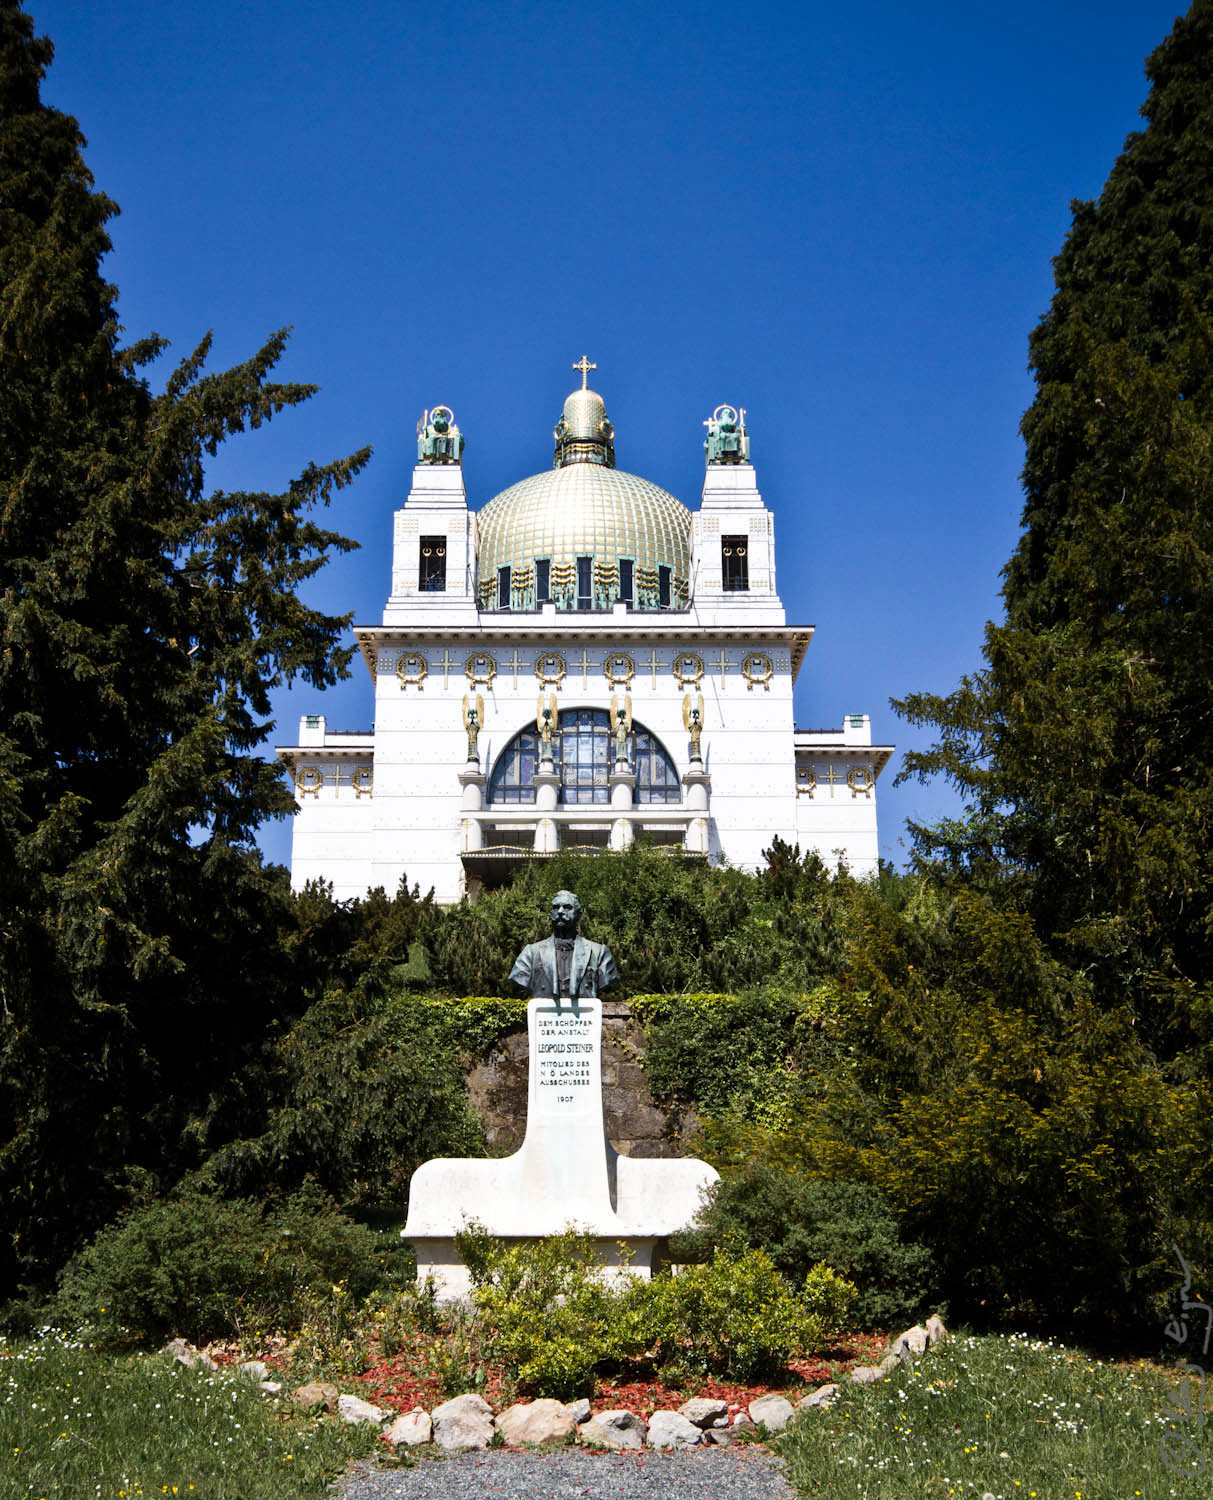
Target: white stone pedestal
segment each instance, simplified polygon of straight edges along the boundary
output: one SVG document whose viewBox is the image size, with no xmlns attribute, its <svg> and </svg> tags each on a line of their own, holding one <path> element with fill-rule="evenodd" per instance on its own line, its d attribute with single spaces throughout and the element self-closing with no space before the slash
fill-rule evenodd
<svg viewBox="0 0 1213 1500">
<path fill-rule="evenodd" d="M 459 774 L 458 780 L 462 789 L 462 809 L 465 814 L 462 820 L 463 834 L 463 846 L 466 852 L 478 850 L 483 846 L 482 826 L 477 818 L 465 815 L 480 812 L 483 806 L 483 793 L 487 778 L 481 771 L 478 758 L 468 760 L 465 770 Z"/>
<path fill-rule="evenodd" d="M 576 1001 L 532 999 L 527 1007 L 530 1062 L 526 1139 L 519 1151 L 504 1160 L 434 1159 L 416 1170 L 411 1181 L 408 1220 L 402 1234 L 416 1246 L 419 1281 L 432 1274 L 444 1299 L 467 1296 L 471 1281 L 454 1245 L 454 1235 L 473 1222 L 497 1237 L 532 1240 L 573 1226 L 592 1235 L 608 1273 L 650 1276 L 657 1243 L 691 1223 L 717 1173 L 707 1164 L 696 1159 L 658 1160 L 621 1157 L 606 1138 L 602 1108 L 602 1000 L 583 998 Z"/>
<path fill-rule="evenodd" d="M 634 793 L 637 777 L 631 772 L 627 761 L 616 759 L 609 780 L 610 805 L 614 811 L 620 814 L 612 823 L 609 838 L 609 845 L 612 850 L 620 851 L 630 847 L 634 840 L 634 831 L 630 817 L 626 816 L 633 809 Z"/>
</svg>

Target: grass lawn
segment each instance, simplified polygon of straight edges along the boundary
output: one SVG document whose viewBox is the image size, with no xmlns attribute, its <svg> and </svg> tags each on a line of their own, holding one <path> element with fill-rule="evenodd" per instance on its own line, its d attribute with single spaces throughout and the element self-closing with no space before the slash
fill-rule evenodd
<svg viewBox="0 0 1213 1500">
<path fill-rule="evenodd" d="M 788 1478 L 807 1500 L 909 1500 L 914 1497 L 1014 1500 L 1198 1500 L 1213 1493 L 1210 1478 L 1192 1474 L 1199 1453 L 1213 1446 L 1198 1424 L 1197 1408 L 1186 1422 L 1176 1409 L 1176 1373 L 1153 1365 L 1104 1363 L 1083 1352 L 1022 1337 L 957 1335 L 874 1388 L 844 1384 L 833 1408 L 807 1412 L 773 1445 L 786 1457 Z M 235 1372 L 185 1368 L 162 1354 L 104 1354 L 63 1333 L 47 1332 L 37 1339 L 0 1344 L 0 1495 L 5 1500 L 115 1500 L 167 1495 L 186 1500 L 321 1500 L 350 1458 L 383 1449 L 373 1428 L 354 1428 L 330 1417 L 305 1417 Z M 663 1392 L 659 1404 L 677 1406 L 688 1392 Z M 1173 1467 L 1165 1465 L 1159 1442 L 1165 1442 Z"/>
<path fill-rule="evenodd" d="M 1195 1475 L 1201 1451 L 1213 1450 L 1213 1427 L 1206 1437 L 1194 1417 L 1186 1423 L 1175 1409 L 1176 1385 L 1173 1374 L 1150 1364 L 1107 1364 L 1081 1351 L 1024 1337 L 962 1336 L 950 1337 L 913 1367 L 898 1370 L 874 1388 L 845 1385 L 828 1411 L 807 1413 L 774 1445 L 786 1457 L 788 1478 L 801 1493 L 816 1500 L 908 1500 L 912 1497 L 994 1497 L 1000 1500 L 1204 1500 L 1213 1481 Z M 1165 1466 L 1159 1442 L 1166 1440 L 1170 1459 L 1183 1473 Z"/>
<path fill-rule="evenodd" d="M 35 1340 L 0 1344 L 0 1495 L 6 1500 L 112 1500 L 169 1495 L 184 1500 L 318 1500 L 351 1458 L 373 1450 L 378 1430 L 296 1414 L 285 1400 L 271 1399 L 239 1374 L 187 1368 L 160 1354 L 116 1355 L 92 1351 L 68 1335 L 50 1332 Z"/>
</svg>

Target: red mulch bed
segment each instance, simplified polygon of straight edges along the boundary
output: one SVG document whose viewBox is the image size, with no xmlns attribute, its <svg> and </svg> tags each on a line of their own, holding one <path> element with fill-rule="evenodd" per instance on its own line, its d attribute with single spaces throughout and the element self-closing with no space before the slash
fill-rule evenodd
<svg viewBox="0 0 1213 1500">
<path fill-rule="evenodd" d="M 654 1410 L 676 1408 L 693 1395 L 726 1401 L 734 1412 L 742 1410 L 756 1397 L 773 1392 L 788 1395 L 791 1400 L 861 1364 L 873 1363 L 887 1345 L 887 1339 L 879 1334 L 853 1333 L 844 1336 L 814 1359 L 789 1361 L 775 1381 L 746 1385 L 706 1377 L 693 1379 L 679 1385 L 664 1385 L 655 1381 L 598 1379 L 591 1396 L 594 1409 L 627 1409 L 647 1418 Z M 445 1399 L 437 1377 L 415 1371 L 408 1351 L 375 1361 L 359 1379 L 365 1398 L 402 1413 L 418 1406 L 431 1410 Z M 483 1395 L 496 1411 L 506 1405 L 500 1372 L 488 1370 Z"/>
<path fill-rule="evenodd" d="M 731 1413 L 743 1411 L 756 1397 L 770 1393 L 786 1394 L 793 1401 L 819 1385 L 837 1379 L 859 1364 L 874 1364 L 889 1342 L 883 1335 L 857 1332 L 843 1335 L 813 1359 L 791 1360 L 773 1381 L 748 1385 L 706 1377 L 694 1378 L 673 1386 L 654 1381 L 613 1379 L 597 1379 L 591 1397 L 594 1410 L 627 1409 L 647 1419 L 657 1409 L 675 1409 L 692 1396 L 727 1401 Z M 365 1398 L 396 1412 L 406 1412 L 418 1406 L 431 1410 L 445 1399 L 438 1376 L 421 1372 L 413 1366 L 421 1361 L 406 1350 L 394 1356 L 376 1358 L 356 1382 Z M 259 1354 L 275 1376 L 290 1377 L 284 1339 L 273 1337 Z M 482 1395 L 497 1412 L 508 1404 L 500 1371 L 488 1369 Z M 212 1344 L 209 1351 L 220 1364 L 231 1364 L 251 1357 L 236 1344 Z M 350 1380 L 334 1382 L 349 1387 Z"/>
</svg>

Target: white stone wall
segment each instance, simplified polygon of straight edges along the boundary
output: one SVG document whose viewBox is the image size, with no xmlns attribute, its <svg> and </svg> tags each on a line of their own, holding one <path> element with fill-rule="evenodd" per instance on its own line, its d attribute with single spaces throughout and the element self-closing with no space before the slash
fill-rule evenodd
<svg viewBox="0 0 1213 1500">
<path fill-rule="evenodd" d="M 374 882 L 393 894 L 403 877 L 420 887 L 423 896 L 432 886 L 439 901 L 451 903 L 463 895 L 460 812 L 461 789 L 457 777 L 466 760 L 466 736 L 462 727 L 460 703 L 468 684 L 461 670 L 444 672 L 436 666 L 443 653 L 424 649 L 380 648 L 375 695 L 376 731 L 376 787 L 372 861 Z M 395 664 L 403 654 L 435 663 L 420 683 L 409 680 L 417 669 L 405 664 L 398 676 Z"/>
<path fill-rule="evenodd" d="M 559 709 L 608 708 L 612 694 L 631 693 L 634 721 L 661 740 L 681 775 L 689 769 L 689 744 L 682 720 L 683 691 L 704 693 L 703 757 L 712 778 L 713 847 L 737 864 L 756 864 L 776 832 L 788 829 L 794 817 L 790 659 L 786 650 L 765 649 L 771 668 L 770 683 L 749 685 L 741 670 L 743 659 L 754 654 L 742 644 L 717 645 L 713 652 L 702 639 L 689 634 L 666 645 L 636 642 L 624 627 L 610 635 L 560 628 L 568 617 L 556 616 L 552 635 L 545 644 L 519 644 L 513 631 L 481 635 L 473 652 L 456 647 L 380 645 L 376 694 L 375 883 L 392 890 L 403 874 L 448 902 L 461 895 L 461 771 L 465 770 L 466 739 L 461 712 L 464 693 L 481 693 L 486 711 L 479 743 L 481 766 L 487 778 L 513 736 L 534 723 L 539 691 L 555 692 Z M 636 667 L 630 684 L 610 684 L 602 670 L 606 656 L 629 655 Z M 700 682 L 681 685 L 671 666 L 684 652 L 696 654 L 704 664 Z M 536 658 L 560 657 L 567 669 L 562 682 L 541 682 L 535 671 Z M 491 682 L 471 682 L 463 667 L 473 655 L 483 677 L 495 666 Z M 606 808 L 585 808 L 585 821 L 606 818 Z M 661 822 L 660 805 L 644 809 L 652 822 Z M 765 676 L 765 664 L 751 662 L 751 676 Z"/>
<path fill-rule="evenodd" d="M 298 890 L 311 880 L 324 880 L 333 884 L 335 900 L 363 896 L 374 884 L 371 861 L 375 772 L 370 737 L 364 739 L 366 750 L 353 756 L 348 750 L 324 749 L 322 727 L 319 734 L 301 731 L 301 745 L 292 757 L 292 778 L 300 810 L 292 822 L 291 884 Z"/>
<path fill-rule="evenodd" d="M 784 623 L 783 611 L 776 591 L 774 517 L 764 503 L 757 487 L 755 470 L 748 464 L 706 466 L 700 509 L 692 514 L 692 600 L 698 616 L 704 623 L 723 624 L 763 618 Z M 725 536 L 744 536 L 747 549 L 748 588 L 744 591 L 724 591 L 721 547 Z"/>
<path fill-rule="evenodd" d="M 798 732 L 795 739 L 796 817 L 796 838 L 802 849 L 813 848 L 831 867 L 841 859 L 856 876 L 875 875 L 878 865 L 878 843 L 876 809 L 876 782 L 891 752 L 888 746 L 872 746 L 870 718 L 863 713 L 845 716 L 841 729 Z"/>
<path fill-rule="evenodd" d="M 295 886 L 319 875 L 333 882 L 338 900 L 360 895 L 375 885 L 393 893 L 403 878 L 449 903 L 466 892 L 461 857 L 465 844 L 462 773 L 467 768 L 462 706 L 464 694 L 480 692 L 486 709 L 479 743 L 481 768 L 486 778 L 516 733 L 534 724 L 537 694 L 555 691 L 559 709 L 608 708 L 612 692 L 630 692 L 635 722 L 660 739 L 681 775 L 690 769 L 689 744 L 681 717 L 684 693 L 704 694 L 703 756 L 710 780 L 710 854 L 742 868 L 761 868 L 764 853 L 776 836 L 816 851 L 831 867 L 841 858 L 856 875 L 874 874 L 877 866 L 876 780 L 889 752 L 871 745 L 867 716 L 852 716 L 839 731 L 793 732 L 791 663 L 788 650 L 733 642 L 709 645 L 703 634 L 688 632 L 666 645 L 640 644 L 623 630 L 591 639 L 588 631 L 561 630 L 558 616 L 550 643 L 519 644 L 513 631 L 481 636 L 475 647 L 380 644 L 378 655 L 372 796 L 357 795 L 356 776 L 364 790 L 371 759 L 335 760 L 333 751 L 301 744 L 310 734 L 302 727 L 294 764 L 300 812 L 295 821 L 292 866 Z M 631 684 L 611 686 L 602 673 L 604 657 L 630 655 L 636 668 Z M 568 669 L 562 683 L 541 684 L 534 671 L 535 660 L 560 656 Z M 704 662 L 699 682 L 680 682 L 672 664 L 691 654 Z M 603 825 L 611 816 L 606 806 L 580 809 L 582 823 Z M 491 682 L 471 682 L 464 668 L 469 655 L 482 676 L 495 665 Z M 652 824 L 663 823 L 662 804 L 636 809 Z M 681 831 L 685 824 L 667 817 L 668 827 Z"/>
<path fill-rule="evenodd" d="M 421 604 L 432 623 L 442 619 L 452 624 L 475 624 L 475 521 L 468 509 L 462 469 L 459 465 L 417 464 L 407 501 L 394 515 L 391 593 L 384 614 L 384 624 L 410 622 Z M 441 537 L 446 545 L 446 588 L 441 592 L 421 592 L 419 585 L 420 543 L 423 536 Z"/>
</svg>

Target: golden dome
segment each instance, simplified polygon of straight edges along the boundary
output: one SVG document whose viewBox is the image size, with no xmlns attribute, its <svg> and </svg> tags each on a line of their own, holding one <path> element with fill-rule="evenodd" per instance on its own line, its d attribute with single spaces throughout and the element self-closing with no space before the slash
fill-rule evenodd
<svg viewBox="0 0 1213 1500">
<path fill-rule="evenodd" d="M 583 387 L 569 395 L 557 431 L 556 467 L 516 483 L 490 500 L 477 515 L 478 582 L 482 607 L 534 608 L 547 597 L 566 607 L 606 608 L 622 597 L 640 609 L 684 606 L 689 592 L 690 511 L 676 497 L 647 480 L 614 468 L 613 433 L 600 395 Z M 585 567 L 578 576 L 577 561 L 589 557 L 592 595 L 585 594 Z M 509 568 L 510 604 L 504 605 L 500 569 Z M 545 596 L 542 564 L 546 562 L 550 588 Z"/>
</svg>

